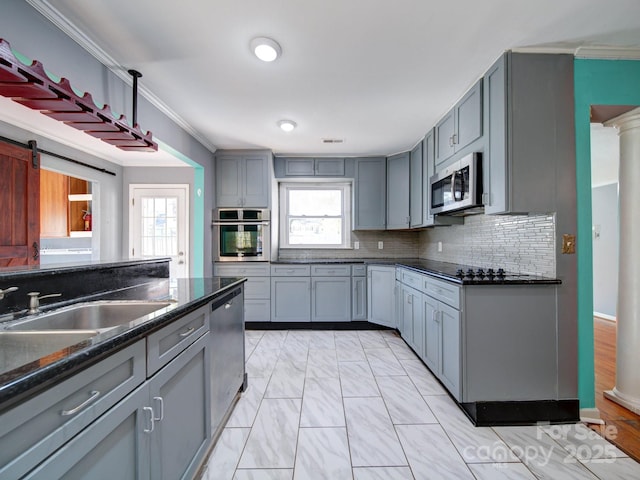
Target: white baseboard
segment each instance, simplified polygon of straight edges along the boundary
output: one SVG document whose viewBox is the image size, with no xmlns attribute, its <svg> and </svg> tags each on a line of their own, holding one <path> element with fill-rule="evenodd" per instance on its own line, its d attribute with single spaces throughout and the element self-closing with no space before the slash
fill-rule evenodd
<svg viewBox="0 0 640 480">
<path fill-rule="evenodd" d="M 596 317 L 607 320 L 615 322 L 616 320 L 616 316 L 614 316 L 594 311 L 593 314 Z"/>
</svg>

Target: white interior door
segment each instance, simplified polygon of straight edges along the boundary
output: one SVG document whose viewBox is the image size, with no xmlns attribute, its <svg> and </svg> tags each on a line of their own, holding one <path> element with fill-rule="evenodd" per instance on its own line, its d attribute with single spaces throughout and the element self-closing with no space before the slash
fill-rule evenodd
<svg viewBox="0 0 640 480">
<path fill-rule="evenodd" d="M 170 278 L 181 278 L 188 277 L 189 254 L 188 249 L 189 244 L 188 235 L 188 214 L 189 210 L 188 199 L 189 184 L 171 185 L 161 185 L 131 184 L 130 189 L 130 224 L 129 233 L 130 257 L 140 258 L 159 257 L 170 257 Z"/>
</svg>

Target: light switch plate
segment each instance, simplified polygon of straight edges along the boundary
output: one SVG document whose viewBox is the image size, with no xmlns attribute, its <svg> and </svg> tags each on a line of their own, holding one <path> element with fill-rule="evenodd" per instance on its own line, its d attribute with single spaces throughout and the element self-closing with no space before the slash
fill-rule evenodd
<svg viewBox="0 0 640 480">
<path fill-rule="evenodd" d="M 562 253 L 565 254 L 575 254 L 575 250 L 576 236 L 574 235 L 567 234 L 563 234 L 562 245 Z"/>
<path fill-rule="evenodd" d="M 360 248 L 360 244 L 359 241 L 355 241 L 354 244 L 354 249 L 357 250 Z"/>
<path fill-rule="evenodd" d="M 379 241 L 378 244 L 378 249 L 381 249 L 382 251 L 383 247 L 383 241 Z"/>
</svg>

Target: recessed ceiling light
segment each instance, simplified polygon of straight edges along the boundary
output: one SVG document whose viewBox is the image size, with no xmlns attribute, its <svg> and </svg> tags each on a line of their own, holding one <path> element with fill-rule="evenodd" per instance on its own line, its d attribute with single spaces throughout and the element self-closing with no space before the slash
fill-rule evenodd
<svg viewBox="0 0 640 480">
<path fill-rule="evenodd" d="M 282 54 L 282 50 L 279 44 L 271 38 L 263 37 L 256 37 L 251 42 L 251 51 L 261 60 L 267 62 L 271 62 L 277 59 Z"/>
<path fill-rule="evenodd" d="M 278 122 L 278 126 L 284 131 L 286 132 L 290 132 L 294 130 L 295 129 L 297 125 L 294 121 L 288 120 L 282 120 Z"/>
</svg>

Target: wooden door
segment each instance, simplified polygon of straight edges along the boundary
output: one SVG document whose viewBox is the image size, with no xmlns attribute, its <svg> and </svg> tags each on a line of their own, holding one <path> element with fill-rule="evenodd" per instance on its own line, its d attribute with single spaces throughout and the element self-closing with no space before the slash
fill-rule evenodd
<svg viewBox="0 0 640 480">
<path fill-rule="evenodd" d="M 0 142 L 0 267 L 28 265 L 39 265 L 40 205 L 39 207 L 40 169 L 33 166 L 31 150 Z M 40 162 L 38 154 L 37 162 L 38 166 Z"/>
</svg>

